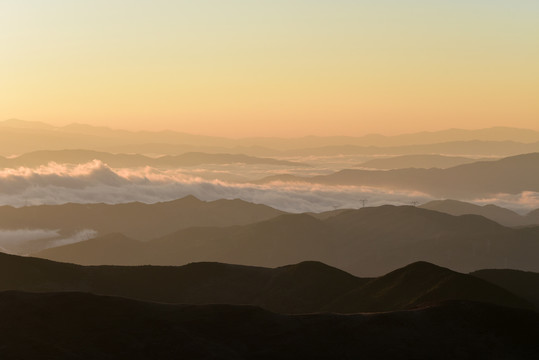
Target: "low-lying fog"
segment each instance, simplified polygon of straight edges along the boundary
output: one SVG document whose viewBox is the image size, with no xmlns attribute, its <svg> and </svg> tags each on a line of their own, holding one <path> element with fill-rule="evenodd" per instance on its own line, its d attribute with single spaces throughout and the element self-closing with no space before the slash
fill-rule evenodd
<svg viewBox="0 0 539 360">
<path fill-rule="evenodd" d="M 325 165 L 288 168 L 281 168 L 274 166 L 233 164 L 229 165 L 194 167 L 166 170 L 148 167 L 113 169 L 99 160 L 79 165 L 65 165 L 53 163 L 35 168 L 24 167 L 0 170 L 0 204 L 16 206 L 47 204 L 60 204 L 69 202 L 86 203 L 119 203 L 137 201 L 149 203 L 172 200 L 192 194 L 202 200 L 232 199 L 236 198 L 255 203 L 265 204 L 287 212 L 319 212 L 342 208 L 358 208 L 362 206 L 362 200 L 367 200 L 367 206 L 389 204 L 401 205 L 426 202 L 435 199 L 431 195 L 414 191 L 392 190 L 363 186 L 336 186 L 302 183 L 292 183 L 274 182 L 262 185 L 249 184 L 243 181 L 256 179 L 273 174 L 287 173 L 303 176 L 309 176 L 330 173 L 342 167 L 343 162 L 332 162 L 328 160 Z M 480 204 L 492 203 L 523 213 L 539 207 L 539 193 L 523 192 L 518 194 L 499 194 L 477 199 L 459 199 Z M 346 162 L 353 162 L 347 158 Z"/>
</svg>

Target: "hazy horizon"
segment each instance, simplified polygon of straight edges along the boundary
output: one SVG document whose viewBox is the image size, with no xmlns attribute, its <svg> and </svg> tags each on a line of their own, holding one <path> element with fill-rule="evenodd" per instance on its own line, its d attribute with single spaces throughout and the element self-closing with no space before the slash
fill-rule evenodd
<svg viewBox="0 0 539 360">
<path fill-rule="evenodd" d="M 0 42 L 5 50 L 0 58 L 1 98 L 0 117 L 39 120 L 58 125 L 76 122 L 136 129 L 155 128 L 231 137 L 324 135 L 381 133 L 393 134 L 446 128 L 448 123 L 457 128 L 479 128 L 491 126 L 512 126 L 537 129 L 539 106 L 535 96 L 539 83 L 537 64 L 539 60 L 539 4 L 533 0 L 513 2 L 477 0 L 468 1 L 384 0 L 375 2 L 286 0 L 257 2 L 205 0 L 198 2 L 160 0 L 133 4 L 122 0 L 83 2 L 56 0 L 44 2 L 38 0 L 8 1 L 0 3 Z"/>
<path fill-rule="evenodd" d="M 140 128 L 133 128 L 128 126 L 114 125 L 114 123 L 96 124 L 89 122 L 68 121 L 59 123 L 54 121 L 46 121 L 31 119 L 23 119 L 15 117 L 0 120 L 0 126 L 4 126 L 24 129 L 29 128 L 44 126 L 44 131 L 49 127 L 56 128 L 84 127 L 88 126 L 93 128 L 117 131 L 140 132 L 149 132 L 153 133 L 164 132 L 173 132 L 190 135 L 209 137 L 225 138 L 232 140 L 252 139 L 261 138 L 292 139 L 310 137 L 328 137 L 359 138 L 372 136 L 395 137 L 410 135 L 416 135 L 440 133 L 448 133 L 456 131 L 472 132 L 476 131 L 493 130 L 503 131 L 504 130 L 511 130 L 539 132 L 539 123 L 531 123 L 537 126 L 525 127 L 514 126 L 514 123 L 509 122 L 503 125 L 482 126 L 478 127 L 477 126 L 449 127 L 441 125 L 439 127 L 429 129 L 423 128 L 414 130 L 367 132 L 350 133 L 349 131 L 345 131 L 338 133 L 329 133 L 318 134 L 306 132 L 301 134 L 291 135 L 286 136 L 281 134 L 261 136 L 257 135 L 234 136 L 232 135 L 216 135 L 209 132 L 191 132 L 185 131 L 181 128 L 160 128 L 150 124 Z M 512 137 L 508 134 L 508 138 Z"/>
</svg>

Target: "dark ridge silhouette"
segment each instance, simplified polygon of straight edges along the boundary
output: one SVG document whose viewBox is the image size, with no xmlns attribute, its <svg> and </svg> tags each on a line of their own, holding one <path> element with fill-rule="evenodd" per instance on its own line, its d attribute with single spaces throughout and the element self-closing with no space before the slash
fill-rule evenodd
<svg viewBox="0 0 539 360">
<path fill-rule="evenodd" d="M 0 229 L 61 229 L 62 234 L 67 235 L 83 229 L 95 229 L 99 234 L 122 233 L 130 237 L 141 240 L 147 240 L 161 236 L 183 228 L 195 226 L 219 226 L 242 225 L 268 219 L 283 214 L 283 212 L 264 205 L 253 204 L 240 200 L 219 200 L 207 202 L 201 201 L 191 195 L 181 199 L 151 204 L 140 203 L 136 202 L 110 205 L 106 204 L 79 204 L 71 203 L 60 205 L 45 205 L 16 208 L 9 206 L 0 206 Z"/>
<path fill-rule="evenodd" d="M 338 299 L 323 310 L 330 310 L 339 309 L 339 312 L 351 313 L 358 309 L 362 311 L 387 311 L 391 309 L 403 309 L 410 308 L 433 302 L 449 299 L 457 299 L 475 301 L 484 301 L 497 304 L 518 307 L 530 307 L 530 302 L 516 298 L 514 294 L 506 290 L 500 292 L 500 287 L 486 283 L 469 275 L 459 273 L 425 262 L 417 262 L 378 278 L 373 279 L 363 286 L 356 289 Z"/>
<path fill-rule="evenodd" d="M 58 293 L 38 294 L 15 292 L 2 292 L 0 296 L 0 307 L 5 310 L 0 327 L 0 346 L 3 358 L 52 358 L 57 359 L 90 358 L 167 359 L 179 357 L 193 359 L 340 359 L 357 358 L 380 359 L 449 359 L 502 358 L 534 359 L 538 357 L 537 336 L 539 329 L 539 313 L 472 302 L 449 302 L 411 311 L 371 314 L 341 315 L 330 314 L 292 315 L 278 315 L 255 307 L 222 305 L 189 306 L 139 302 L 122 298 L 97 296 L 83 293 Z"/>
<path fill-rule="evenodd" d="M 491 220 L 495 221 L 500 224 L 506 226 L 522 226 L 539 224 L 539 218 L 534 220 L 533 215 L 522 216 L 515 212 L 505 208 L 490 204 L 482 206 L 455 200 L 435 200 L 419 206 L 422 208 L 437 211 L 457 216 L 461 215 L 470 214 L 480 215 Z"/>
<path fill-rule="evenodd" d="M 255 157 L 239 154 L 191 152 L 173 156 L 167 155 L 154 158 L 138 154 L 115 154 L 88 150 L 72 149 L 74 150 L 35 151 L 11 158 L 0 158 L 0 165 L 4 167 L 17 167 L 21 166 L 34 167 L 47 164 L 51 162 L 70 164 L 81 164 L 90 162 L 94 160 L 99 160 L 112 167 L 138 167 L 147 166 L 167 168 L 186 166 L 194 166 L 206 164 L 231 164 L 235 163 L 250 164 L 260 164 L 286 166 L 306 166 L 303 164 L 281 160 Z"/>
<path fill-rule="evenodd" d="M 511 268 L 539 272 L 539 227 L 517 229 L 504 227 L 495 222 L 476 215 L 453 216 L 439 212 L 408 206 L 385 206 L 345 211 L 324 220 L 319 220 L 306 214 L 286 214 L 264 221 L 247 225 L 220 228 L 212 227 L 197 227 L 184 229 L 145 243 L 141 249 L 138 243 L 133 249 L 126 244 L 115 252 L 119 256 L 108 264 L 152 265 L 181 265 L 191 262 L 210 261 L 272 267 L 309 260 L 320 261 L 360 276 L 377 276 L 416 261 L 423 260 L 464 272 L 487 268 Z M 53 260 L 92 265 L 106 264 L 99 254 L 106 251 L 101 241 L 88 240 L 83 242 L 45 250 L 33 255 Z"/>
<path fill-rule="evenodd" d="M 139 266 L 135 267 L 103 266 L 83 266 L 4 254 L 0 254 L 0 290 L 42 291 L 80 291 L 152 301 L 172 303 L 205 304 L 219 303 L 256 305 L 281 313 L 305 313 L 325 311 L 344 313 L 387 311 L 410 308 L 426 303 L 449 300 L 474 300 L 508 306 L 526 308 L 534 308 L 531 303 L 497 286 L 470 275 L 461 274 L 426 263 L 415 263 L 382 277 L 374 279 L 358 278 L 343 271 L 318 262 L 307 262 L 275 268 L 254 267 L 216 263 L 194 263 L 178 267 Z"/>
<path fill-rule="evenodd" d="M 162 267 L 148 266 L 130 267 L 108 266 L 86 267 L 72 264 L 60 263 L 34 258 L 28 258 L 4 254 L 0 254 L 0 290 L 45 291 L 80 291 L 152 301 L 173 303 L 208 304 L 217 303 L 258 305 L 272 310 L 287 313 L 305 313 L 318 311 L 334 298 L 368 281 L 322 264 L 314 263 L 303 263 L 274 269 L 214 263 L 194 263 L 178 267 Z"/>
<path fill-rule="evenodd" d="M 538 310 L 539 308 L 539 273 L 528 272 L 509 269 L 486 269 L 482 270 L 476 271 L 469 274 L 485 280 L 503 288 L 522 298 L 524 298 L 533 303 Z"/>
<path fill-rule="evenodd" d="M 362 163 L 356 166 L 365 168 L 385 170 L 393 169 L 414 168 L 447 168 L 478 161 L 476 158 L 448 156 L 433 154 L 418 154 L 416 155 L 405 155 L 394 157 L 373 159 Z"/>
<path fill-rule="evenodd" d="M 323 175 L 311 177 L 277 176 L 272 176 L 259 180 L 254 183 L 264 183 L 277 180 L 284 181 L 294 181 L 335 185 L 364 185 L 385 188 L 421 191 L 439 197 L 467 198 L 499 193 L 507 193 L 514 194 L 526 191 L 539 191 L 539 153 L 533 153 L 510 157 L 495 161 L 481 161 L 457 166 L 446 169 L 417 169 L 377 170 L 363 170 L 345 169 L 329 175 Z"/>
</svg>

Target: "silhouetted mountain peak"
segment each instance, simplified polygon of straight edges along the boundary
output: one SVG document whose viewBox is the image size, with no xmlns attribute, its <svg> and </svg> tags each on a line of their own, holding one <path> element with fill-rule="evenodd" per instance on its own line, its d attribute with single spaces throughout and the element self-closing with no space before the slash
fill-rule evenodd
<svg viewBox="0 0 539 360">
<path fill-rule="evenodd" d="M 179 203 L 186 204 L 199 204 L 203 202 L 203 201 L 192 195 L 188 195 L 184 197 L 177 200 L 175 200 Z"/>
<path fill-rule="evenodd" d="M 413 280 L 419 277 L 424 277 L 425 275 L 432 276 L 436 276 L 444 274 L 456 273 L 455 272 L 446 268 L 424 261 L 417 261 L 401 268 L 393 271 L 383 277 L 398 277 L 404 280 Z"/>
<path fill-rule="evenodd" d="M 338 276 L 343 276 L 352 278 L 356 279 L 358 278 L 344 271 L 334 267 L 328 265 L 322 262 L 318 261 L 305 261 L 292 265 L 288 265 L 277 268 L 278 269 L 289 272 L 303 273 L 316 278 L 325 277 L 329 275 Z"/>
</svg>

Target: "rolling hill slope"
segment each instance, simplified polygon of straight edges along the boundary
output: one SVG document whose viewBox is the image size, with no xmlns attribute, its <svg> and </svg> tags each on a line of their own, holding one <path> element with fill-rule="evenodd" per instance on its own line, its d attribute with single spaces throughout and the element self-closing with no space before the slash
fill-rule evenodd
<svg viewBox="0 0 539 360">
<path fill-rule="evenodd" d="M 455 200 L 436 200 L 420 205 L 421 208 L 438 211 L 457 216 L 468 214 L 473 214 L 482 216 L 505 226 L 522 226 L 539 224 L 539 219 L 533 219 L 533 213 L 529 216 L 523 216 L 515 212 L 505 208 L 490 204 L 482 206 Z"/>
<path fill-rule="evenodd" d="M 520 297 L 524 298 L 533 303 L 538 310 L 539 308 L 539 273 L 530 272 L 508 269 L 485 269 L 473 272 L 470 274 L 504 288 Z"/>
<path fill-rule="evenodd" d="M 416 261 L 427 261 L 464 272 L 487 268 L 511 268 L 539 272 L 539 227 L 517 229 L 504 227 L 483 217 L 475 215 L 453 216 L 435 211 L 408 206 L 382 206 L 344 211 L 326 219 L 316 219 L 306 214 L 285 214 L 266 221 L 246 225 L 219 228 L 213 227 L 195 227 L 184 229 L 145 243 L 141 248 L 140 243 L 121 240 L 121 246 L 114 250 L 118 256 L 114 259 L 107 255 L 107 263 L 100 254 L 112 251 L 97 239 L 45 250 L 34 255 L 53 260 L 93 265 L 102 264 L 127 264 L 182 265 L 190 262 L 209 261 L 273 267 L 309 260 L 320 261 L 361 276 L 377 276 Z"/>
<path fill-rule="evenodd" d="M 410 308 L 427 303 L 449 300 L 471 300 L 522 308 L 534 308 L 531 303 L 497 286 L 473 276 L 457 273 L 431 264 L 418 262 L 381 277 L 372 279 L 360 278 L 318 262 L 307 262 L 275 268 L 252 267 L 217 263 L 194 263 L 178 267 L 140 266 L 136 267 L 96 266 L 87 267 L 71 264 L 53 262 L 41 259 L 0 254 L 0 290 L 38 291 L 43 292 L 72 291 L 83 291 L 99 294 L 170 303 L 209 304 L 217 303 L 254 305 L 282 313 L 305 313 L 325 311 L 344 313 L 397 310 Z"/>
<path fill-rule="evenodd" d="M 240 200 L 219 200 L 208 202 L 201 201 L 191 195 L 184 198 L 167 202 L 148 204 L 137 202 L 111 205 L 105 204 L 78 204 L 72 203 L 60 205 L 45 205 L 16 208 L 9 206 L 0 206 L 0 228 L 7 229 L 60 229 L 62 234 L 68 235 L 83 229 L 93 229 L 102 235 L 110 233 L 121 233 L 139 240 L 147 240 L 161 236 L 183 228 L 195 226 L 219 226 L 242 225 L 268 219 L 283 214 L 283 212 L 264 205 L 253 204 Z"/>
</svg>

